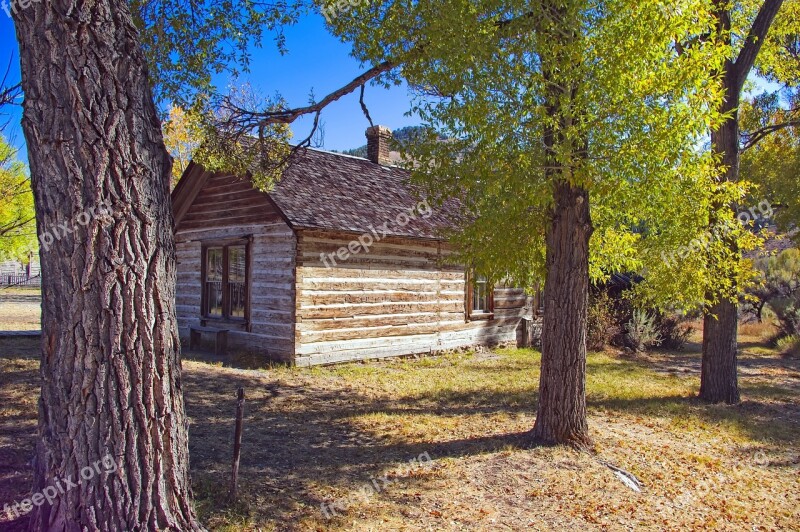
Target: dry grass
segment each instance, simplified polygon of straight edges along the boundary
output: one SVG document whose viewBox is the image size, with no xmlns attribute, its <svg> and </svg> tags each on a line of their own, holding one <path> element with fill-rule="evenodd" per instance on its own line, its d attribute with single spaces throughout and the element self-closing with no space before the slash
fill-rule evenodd
<svg viewBox="0 0 800 532">
<path fill-rule="evenodd" d="M 17 287 L 0 288 L 0 331 L 27 331 L 40 329 L 41 303 L 41 292 L 39 288 Z"/>
<path fill-rule="evenodd" d="M 751 341 L 762 342 L 770 339 L 774 337 L 778 330 L 777 328 L 771 320 L 765 320 L 763 323 L 753 322 L 744 323 L 739 325 L 739 329 L 740 341 Z"/>
<path fill-rule="evenodd" d="M 530 448 L 525 437 L 534 422 L 539 354 L 530 350 L 501 350 L 488 354 L 463 354 L 419 359 L 307 369 L 238 370 L 196 361 L 184 362 L 187 407 L 191 420 L 190 452 L 197 505 L 203 522 L 213 530 L 509 530 L 532 529 L 773 530 L 797 528 L 800 487 L 798 443 L 800 437 L 800 362 L 782 359 L 766 346 L 744 344 L 741 359 L 742 405 L 712 406 L 697 403 L 699 359 L 697 352 L 653 353 L 628 359 L 611 353 L 590 355 L 587 385 L 590 429 L 595 440 L 595 455 L 559 448 Z M 0 491 L 3 502 L 23 496 L 30 473 L 25 463 L 32 447 L 36 403 L 22 403 L 19 398 L 34 396 L 35 362 L 24 353 L 24 344 L 0 344 L 2 372 L 3 411 L 0 456 L 11 461 L 16 477 L 3 469 Z M 235 389 L 244 385 L 247 398 L 239 501 L 231 505 L 226 499 L 229 476 Z M 643 484 L 641 494 L 628 489 L 600 459 L 632 472 Z M 349 503 L 329 520 L 320 512 L 320 504 L 345 499 Z M 408 469 L 408 462 L 427 453 L 433 465 Z M 379 486 L 376 494 L 365 490 L 368 485 Z"/>
</svg>

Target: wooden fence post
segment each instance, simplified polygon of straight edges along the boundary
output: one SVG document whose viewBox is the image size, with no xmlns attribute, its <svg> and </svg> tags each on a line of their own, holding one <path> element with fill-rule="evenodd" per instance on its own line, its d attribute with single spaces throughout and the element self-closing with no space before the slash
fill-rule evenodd
<svg viewBox="0 0 800 532">
<path fill-rule="evenodd" d="M 237 395 L 237 403 L 234 442 L 234 446 L 232 470 L 232 478 L 230 494 L 231 499 L 235 500 L 237 496 L 239 463 L 240 459 L 241 443 L 243 427 L 244 395 L 244 387 L 239 387 Z"/>
</svg>

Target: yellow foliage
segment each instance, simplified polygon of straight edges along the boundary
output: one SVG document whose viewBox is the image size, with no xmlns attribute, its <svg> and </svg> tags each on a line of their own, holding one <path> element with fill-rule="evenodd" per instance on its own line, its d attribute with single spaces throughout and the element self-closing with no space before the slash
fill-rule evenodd
<svg viewBox="0 0 800 532">
<path fill-rule="evenodd" d="M 186 111 L 181 107 L 173 105 L 170 110 L 168 119 L 164 122 L 162 127 L 165 145 L 173 159 L 171 188 L 174 188 L 188 166 L 193 156 L 203 139 L 203 130 L 200 119 L 191 111 Z"/>
</svg>

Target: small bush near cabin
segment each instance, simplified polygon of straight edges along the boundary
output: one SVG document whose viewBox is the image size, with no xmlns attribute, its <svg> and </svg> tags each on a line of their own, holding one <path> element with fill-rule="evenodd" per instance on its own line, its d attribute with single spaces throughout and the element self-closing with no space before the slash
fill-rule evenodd
<svg viewBox="0 0 800 532">
<path fill-rule="evenodd" d="M 667 314 L 659 313 L 655 318 L 658 335 L 660 338 L 660 346 L 666 349 L 679 350 L 683 349 L 689 338 L 692 332 L 693 328 L 686 322 L 686 318 L 677 314 Z"/>
<path fill-rule="evenodd" d="M 600 291 L 591 293 L 587 317 L 587 348 L 592 351 L 600 351 L 612 343 L 612 342 L 620 333 L 622 329 L 619 325 L 612 300 L 606 291 Z"/>
</svg>

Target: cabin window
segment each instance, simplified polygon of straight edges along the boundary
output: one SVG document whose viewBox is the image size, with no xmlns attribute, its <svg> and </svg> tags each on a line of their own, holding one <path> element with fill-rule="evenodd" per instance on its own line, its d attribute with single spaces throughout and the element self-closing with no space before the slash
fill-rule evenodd
<svg viewBox="0 0 800 532">
<path fill-rule="evenodd" d="M 493 317 L 494 307 L 494 293 L 493 286 L 490 284 L 485 276 L 475 275 L 470 275 L 467 288 L 467 314 L 469 319 L 487 319 Z"/>
<path fill-rule="evenodd" d="M 204 317 L 222 319 L 243 320 L 247 318 L 247 304 L 248 246 L 244 244 L 232 244 L 230 245 L 209 245 L 204 248 L 203 310 Z"/>
<path fill-rule="evenodd" d="M 224 248 L 221 247 L 217 248 L 208 248 L 206 252 L 206 275 L 205 284 L 206 302 L 205 315 L 211 317 L 223 317 L 223 311 L 222 305 L 223 299 L 222 284 L 223 286 L 223 254 Z"/>
</svg>

